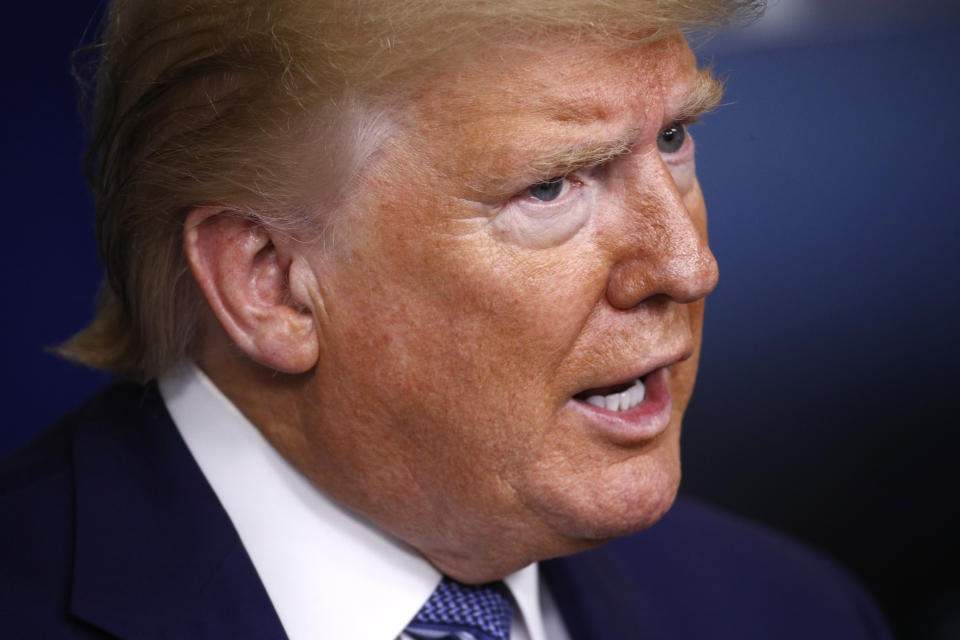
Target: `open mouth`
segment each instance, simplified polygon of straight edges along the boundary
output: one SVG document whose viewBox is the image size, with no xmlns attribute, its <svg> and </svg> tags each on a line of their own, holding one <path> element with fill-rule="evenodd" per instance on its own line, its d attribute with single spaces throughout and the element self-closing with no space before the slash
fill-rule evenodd
<svg viewBox="0 0 960 640">
<path fill-rule="evenodd" d="M 623 412 L 634 408 L 643 403 L 646 396 L 646 386 L 644 382 L 646 376 L 613 386 L 589 389 L 574 395 L 575 399 L 609 411 Z"/>
<path fill-rule="evenodd" d="M 631 445 L 648 442 L 661 434 L 670 426 L 673 406 L 669 384 L 670 365 L 677 360 L 672 360 L 636 378 L 628 379 L 613 385 L 593 387 L 580 392 L 572 397 L 573 408 L 583 419 L 586 426 L 595 433 L 620 444 Z"/>
</svg>

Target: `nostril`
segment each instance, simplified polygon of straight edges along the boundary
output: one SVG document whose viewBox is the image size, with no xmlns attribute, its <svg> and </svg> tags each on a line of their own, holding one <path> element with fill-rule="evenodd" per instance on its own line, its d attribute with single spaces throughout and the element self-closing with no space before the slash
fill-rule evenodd
<svg viewBox="0 0 960 640">
<path fill-rule="evenodd" d="M 635 307 L 648 298 L 657 295 L 657 291 L 650 284 L 647 280 L 649 272 L 640 265 L 628 265 L 624 264 L 617 267 L 611 274 L 607 287 L 606 296 L 608 301 L 614 308 L 626 310 Z"/>
</svg>

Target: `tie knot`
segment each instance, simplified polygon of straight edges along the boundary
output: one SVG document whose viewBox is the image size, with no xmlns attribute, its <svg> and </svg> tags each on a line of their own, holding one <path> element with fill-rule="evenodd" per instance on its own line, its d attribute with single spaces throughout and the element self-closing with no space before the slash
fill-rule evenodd
<svg viewBox="0 0 960 640">
<path fill-rule="evenodd" d="M 480 585 L 464 585 L 445 576 L 405 631 L 407 637 L 427 639 L 456 638 L 483 640 L 509 640 L 513 608 L 502 581 Z"/>
</svg>

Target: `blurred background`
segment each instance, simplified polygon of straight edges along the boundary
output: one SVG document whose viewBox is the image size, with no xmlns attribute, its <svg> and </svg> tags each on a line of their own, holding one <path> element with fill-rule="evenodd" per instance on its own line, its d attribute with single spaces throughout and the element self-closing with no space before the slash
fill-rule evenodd
<svg viewBox="0 0 960 640">
<path fill-rule="evenodd" d="M 780 0 L 756 24 L 697 41 L 697 52 L 728 82 L 727 104 L 695 129 L 699 170 L 710 210 L 712 244 L 721 264 L 721 284 L 709 300 L 700 382 L 685 425 L 684 491 L 764 522 L 826 552 L 857 575 L 875 595 L 900 639 L 960 639 L 959 464 L 960 336 L 960 0 Z M 67 338 L 91 318 L 100 273 L 93 241 L 93 214 L 80 169 L 82 139 L 68 57 L 94 27 L 99 1 L 74 0 L 60 4 L 11 2 L 0 30 L 4 73 L 0 125 L 3 207 L 9 237 L 0 264 L 3 281 L 3 399 L 8 417 L 0 430 L 0 453 L 16 447 L 107 380 L 106 376 L 61 362 L 43 350 Z"/>
</svg>

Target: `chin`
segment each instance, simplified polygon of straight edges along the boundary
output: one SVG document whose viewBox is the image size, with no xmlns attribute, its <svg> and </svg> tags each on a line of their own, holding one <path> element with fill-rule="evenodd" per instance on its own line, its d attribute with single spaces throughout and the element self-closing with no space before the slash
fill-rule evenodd
<svg viewBox="0 0 960 640">
<path fill-rule="evenodd" d="M 673 505 L 679 485 L 679 474 L 664 473 L 648 480 L 640 490 L 626 491 L 610 496 L 606 502 L 601 503 L 583 520 L 580 535 L 589 540 L 606 541 L 615 538 L 631 535 L 648 528 L 661 519 Z"/>
<path fill-rule="evenodd" d="M 614 465 L 572 484 L 565 485 L 560 491 L 544 496 L 542 515 L 563 549 L 558 555 L 584 550 L 617 538 L 631 535 L 650 527 L 666 514 L 674 502 L 680 482 L 680 462 L 677 447 L 667 446 L 662 449 Z"/>
</svg>

